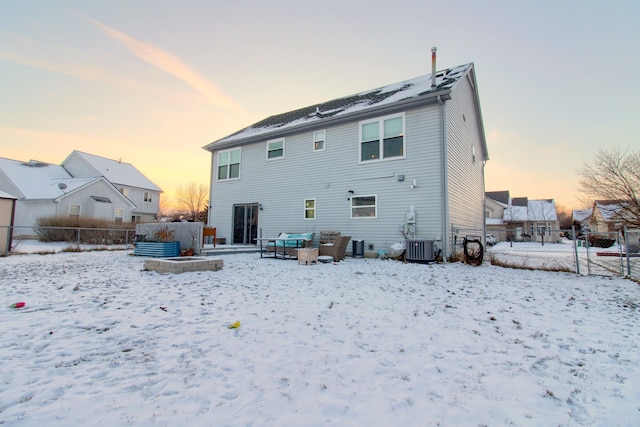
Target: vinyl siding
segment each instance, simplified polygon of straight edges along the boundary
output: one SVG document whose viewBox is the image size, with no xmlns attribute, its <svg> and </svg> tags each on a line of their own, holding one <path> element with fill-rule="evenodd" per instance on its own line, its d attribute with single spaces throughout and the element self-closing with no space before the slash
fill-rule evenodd
<svg viewBox="0 0 640 427">
<path fill-rule="evenodd" d="M 326 128 L 325 151 L 313 152 L 313 130 L 287 137 L 285 141 L 285 157 L 278 160 L 266 160 L 266 139 L 259 143 L 241 146 L 240 180 L 217 181 L 217 152 L 213 152 L 213 169 L 210 225 L 218 228 L 218 235 L 232 242 L 232 208 L 234 204 L 261 203 L 264 209 L 259 212 L 259 227 L 264 237 L 272 237 L 281 232 L 315 232 L 317 237 L 322 230 L 336 230 L 355 239 L 365 239 L 365 252 L 370 252 L 368 245 L 373 243 L 375 252 L 404 239 L 401 233 L 405 220 L 405 214 L 413 204 L 416 214 L 417 237 L 438 240 L 442 238 L 442 177 L 439 120 L 439 107 L 435 105 L 405 112 L 406 128 L 406 158 L 359 164 L 359 121 Z M 355 196 L 377 195 L 378 217 L 350 219 L 349 189 L 353 191 Z M 316 220 L 304 220 L 304 201 L 307 197 L 316 199 Z M 418 184 L 416 188 L 411 188 L 414 178 Z M 398 175 L 404 175 L 404 181 L 398 181 Z"/>
<path fill-rule="evenodd" d="M 452 99 L 446 103 L 446 114 L 448 177 L 449 223 L 456 227 L 474 230 L 481 233 L 484 227 L 484 155 L 481 141 L 480 128 L 480 119 L 477 113 L 474 90 L 468 80 L 464 78 L 456 85 L 452 95 Z M 475 151 L 475 164 L 472 159 L 473 148 Z"/>
</svg>

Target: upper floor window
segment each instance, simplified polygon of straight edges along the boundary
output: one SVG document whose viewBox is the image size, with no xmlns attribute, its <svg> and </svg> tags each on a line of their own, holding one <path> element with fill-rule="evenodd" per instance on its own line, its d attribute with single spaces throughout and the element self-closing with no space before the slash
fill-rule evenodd
<svg viewBox="0 0 640 427">
<path fill-rule="evenodd" d="M 394 158 L 401 158 L 405 157 L 404 126 L 404 113 L 401 114 L 360 122 L 360 162 L 365 162 L 375 160 L 384 160 Z"/>
<path fill-rule="evenodd" d="M 369 195 L 367 196 L 351 196 L 351 218 L 377 218 L 377 195 Z"/>
<path fill-rule="evenodd" d="M 241 150 L 238 148 L 233 150 L 222 151 L 218 153 L 218 172 L 217 176 L 218 180 L 236 179 L 239 178 Z"/>
<path fill-rule="evenodd" d="M 325 149 L 325 138 L 326 134 L 325 130 L 321 130 L 319 131 L 315 131 L 313 134 L 313 150 L 316 151 L 321 151 Z"/>
<path fill-rule="evenodd" d="M 119 223 L 123 222 L 124 214 L 124 209 L 122 208 L 115 208 L 114 211 L 114 221 Z"/>
<path fill-rule="evenodd" d="M 284 138 L 278 139 L 267 141 L 267 160 L 271 160 L 269 159 L 284 158 L 285 142 Z"/>
<path fill-rule="evenodd" d="M 129 192 L 128 188 L 121 187 L 120 189 L 119 187 L 119 190 L 121 193 L 122 194 L 126 197 L 130 196 L 129 195 Z"/>
<path fill-rule="evenodd" d="M 304 218 L 307 219 L 315 219 L 316 217 L 316 200 L 314 199 L 305 199 L 305 203 Z"/>
<path fill-rule="evenodd" d="M 152 194 L 149 192 L 144 192 L 143 199 L 146 202 L 152 202 Z"/>
<path fill-rule="evenodd" d="M 72 218 L 79 218 L 80 216 L 80 205 L 75 204 L 71 204 L 69 207 L 69 216 Z"/>
</svg>

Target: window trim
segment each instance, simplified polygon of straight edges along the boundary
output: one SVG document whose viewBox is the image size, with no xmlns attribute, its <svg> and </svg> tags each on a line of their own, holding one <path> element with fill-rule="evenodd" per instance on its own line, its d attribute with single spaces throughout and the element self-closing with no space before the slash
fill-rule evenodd
<svg viewBox="0 0 640 427">
<path fill-rule="evenodd" d="M 241 168 L 241 160 L 242 154 L 241 147 L 233 148 L 217 152 L 218 158 L 217 156 L 216 173 L 216 181 L 221 181 L 238 180 L 241 176 L 240 172 Z M 239 152 L 238 153 L 238 177 L 230 177 L 231 167 L 232 163 L 230 163 L 231 159 L 231 153 L 235 151 Z M 221 165 L 220 164 L 220 156 L 224 153 L 229 153 L 228 162 L 225 166 L 227 166 L 226 178 L 220 178 L 219 173 Z"/>
<path fill-rule="evenodd" d="M 119 223 L 125 222 L 124 221 L 124 208 L 114 208 L 114 222 Z M 116 214 L 119 210 L 121 213 L 121 215 L 120 216 Z"/>
<path fill-rule="evenodd" d="M 80 218 L 81 214 L 81 205 L 79 204 L 70 204 L 69 207 L 69 217 L 72 218 Z M 77 215 L 72 213 L 72 208 L 76 208 L 77 206 Z"/>
<path fill-rule="evenodd" d="M 402 159 L 406 159 L 406 114 L 403 112 L 361 121 L 358 124 L 358 163 L 361 164 L 374 163 Z M 402 117 L 402 129 L 401 133 L 402 139 L 402 155 L 398 156 L 384 157 L 384 121 Z M 365 160 L 362 159 L 362 149 L 364 141 L 363 140 L 363 125 L 371 124 L 372 123 L 378 123 L 378 151 L 379 157 L 375 159 Z"/>
<path fill-rule="evenodd" d="M 285 158 L 285 139 L 286 138 L 282 137 L 281 138 L 277 138 L 273 139 L 267 141 L 266 148 L 266 159 L 267 161 L 278 160 Z M 282 155 L 275 157 L 269 157 L 270 152 L 272 151 L 276 151 L 277 150 L 272 150 L 271 151 L 270 146 L 272 143 L 276 143 L 281 141 L 282 145 Z"/>
<path fill-rule="evenodd" d="M 305 198 L 304 200 L 304 204 L 303 219 L 306 220 L 316 220 L 317 216 L 317 203 L 316 198 Z M 314 207 L 310 208 L 307 207 L 307 202 L 309 201 L 313 201 L 313 206 Z M 314 216 L 310 218 L 306 216 L 306 215 L 308 211 L 312 211 Z"/>
<path fill-rule="evenodd" d="M 326 131 L 327 130 L 323 129 L 322 130 L 318 130 L 313 132 L 312 136 L 313 142 L 313 151 L 316 152 L 320 151 L 324 151 L 326 147 Z M 322 141 L 322 148 L 317 148 L 316 143 L 320 141 Z M 317 133 L 322 133 L 322 139 L 320 139 L 316 138 L 316 134 L 319 134 Z"/>
<path fill-rule="evenodd" d="M 351 196 L 350 204 L 350 218 L 359 220 L 362 219 L 376 219 L 378 216 L 378 205 L 377 194 L 365 194 L 367 195 Z M 354 199 L 363 198 L 371 198 L 372 196 L 374 199 L 374 204 L 372 205 L 358 206 L 354 206 Z M 354 215 L 355 209 L 371 208 L 372 206 L 374 210 L 374 215 L 368 215 L 360 216 Z"/>
<path fill-rule="evenodd" d="M 146 202 L 152 202 L 152 193 L 148 191 L 145 191 L 143 194 L 143 201 Z"/>
</svg>

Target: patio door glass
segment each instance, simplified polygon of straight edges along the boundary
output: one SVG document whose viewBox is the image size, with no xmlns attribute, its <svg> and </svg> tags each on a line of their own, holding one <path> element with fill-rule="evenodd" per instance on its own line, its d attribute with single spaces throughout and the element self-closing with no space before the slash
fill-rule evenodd
<svg viewBox="0 0 640 427">
<path fill-rule="evenodd" d="M 233 234 L 233 244 L 256 244 L 257 235 L 258 213 L 258 203 L 249 204 L 235 205 L 233 207 L 233 225 L 234 229 Z"/>
</svg>

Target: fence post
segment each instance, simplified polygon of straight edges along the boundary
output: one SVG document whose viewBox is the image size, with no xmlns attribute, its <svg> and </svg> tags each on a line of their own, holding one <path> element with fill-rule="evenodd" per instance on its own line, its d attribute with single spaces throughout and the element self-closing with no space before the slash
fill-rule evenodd
<svg viewBox="0 0 640 427">
<path fill-rule="evenodd" d="M 629 278 L 631 275 L 630 258 L 629 251 L 630 253 L 629 246 L 629 237 L 626 225 L 623 228 L 622 233 L 623 231 L 623 237 L 625 245 L 626 258 L 627 266 L 627 274 L 626 274 Z M 623 267 L 623 272 L 624 270 L 624 265 Z"/>
<path fill-rule="evenodd" d="M 576 272 L 579 276 L 580 272 L 580 262 L 578 252 L 577 242 L 575 229 L 575 225 L 572 225 L 572 239 L 574 247 L 574 253 L 576 268 Z"/>
<path fill-rule="evenodd" d="M 585 230 L 585 245 L 587 256 L 587 263 L 588 275 L 591 275 L 591 266 L 590 255 L 589 236 L 589 230 Z"/>
</svg>

